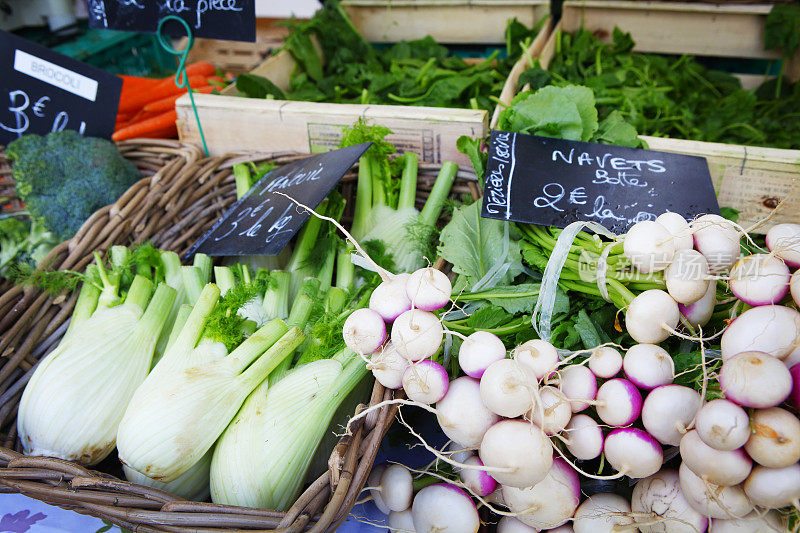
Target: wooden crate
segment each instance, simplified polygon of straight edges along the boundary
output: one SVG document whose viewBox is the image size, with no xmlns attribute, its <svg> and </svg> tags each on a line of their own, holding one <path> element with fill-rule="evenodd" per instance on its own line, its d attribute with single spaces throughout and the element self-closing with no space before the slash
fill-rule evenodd
<svg viewBox="0 0 800 533">
<path fill-rule="evenodd" d="M 460 136 L 485 137 L 488 133 L 488 112 L 481 110 L 410 106 L 340 104 L 240 98 L 234 86 L 222 90 L 223 95 L 195 95 L 195 101 L 206 140 L 212 155 L 247 149 L 256 150 L 269 146 L 271 150 L 304 153 L 316 153 L 329 150 L 338 146 L 343 128 L 363 117 L 374 123 L 383 125 L 395 132 L 386 138 L 400 150 L 416 152 L 426 162 L 439 163 L 449 160 L 462 165 L 470 165 L 468 158 L 457 150 L 456 141 Z M 281 89 L 288 89 L 290 76 L 296 65 L 290 53 L 281 51 L 250 72 L 266 77 Z M 200 145 L 200 136 L 188 98 L 184 95 L 176 103 L 178 130 L 181 140 Z M 541 30 L 534 42 L 545 43 L 550 30 L 549 26 Z"/>
<path fill-rule="evenodd" d="M 514 67 L 504 87 L 501 101 L 508 103 L 516 94 L 519 75 L 530 66 L 528 57 L 538 57 L 542 68 L 546 69 L 556 50 L 557 33 L 561 31 L 577 31 L 583 22 L 585 28 L 609 38 L 615 25 L 632 34 L 638 51 L 656 53 L 686 53 L 696 55 L 710 54 L 733 57 L 777 57 L 777 53 L 756 46 L 757 39 L 753 34 L 763 35 L 763 23 L 770 6 L 747 6 L 695 4 L 672 2 L 665 3 L 634 1 L 624 2 L 576 1 L 568 0 L 564 5 L 563 17 L 550 34 L 545 44 L 534 42 Z M 746 228 L 769 216 L 784 198 L 783 206 L 766 222 L 754 231 L 762 234 L 776 223 L 800 221 L 800 163 L 800 150 L 791 150 L 643 136 L 650 149 L 706 157 L 720 205 L 732 207 L 741 211 L 739 222 Z M 715 42 L 727 19 L 738 34 L 739 40 L 725 38 L 737 52 L 720 50 L 719 43 L 712 45 L 710 41 L 692 50 L 680 37 L 686 29 L 687 20 L 680 9 L 688 6 L 704 20 L 706 39 Z M 799 72 L 796 56 L 791 65 L 787 65 L 786 74 L 796 77 Z M 491 127 L 496 127 L 499 110 L 492 116 Z M 637 40 L 637 34 L 646 34 L 642 46 Z M 750 20 L 745 23 L 742 13 L 750 13 Z M 659 13 L 671 15 L 662 18 L 654 16 Z M 662 41 L 654 39 L 653 35 L 662 35 Z M 610 6 L 606 12 L 602 6 Z"/>
<path fill-rule="evenodd" d="M 505 28 L 509 19 L 515 18 L 530 28 L 549 13 L 549 0 L 344 0 L 341 4 L 360 33 L 370 42 L 395 42 L 422 38 L 430 34 L 437 42 L 450 44 L 459 43 L 492 44 L 504 43 Z"/>
</svg>

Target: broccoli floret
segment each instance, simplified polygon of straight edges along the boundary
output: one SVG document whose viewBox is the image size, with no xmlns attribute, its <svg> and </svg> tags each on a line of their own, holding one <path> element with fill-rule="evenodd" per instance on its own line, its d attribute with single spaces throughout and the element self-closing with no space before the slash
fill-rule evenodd
<svg viewBox="0 0 800 533">
<path fill-rule="evenodd" d="M 7 153 L 12 162 L 12 169 L 16 190 L 21 200 L 25 202 L 32 221 L 62 240 L 71 238 L 87 218 L 98 209 L 114 202 L 141 176 L 134 164 L 124 158 L 113 143 L 99 138 L 84 137 L 73 131 L 65 130 L 48 134 L 43 137 L 36 135 L 26 135 L 10 143 L 7 148 Z"/>
<path fill-rule="evenodd" d="M 27 243 L 30 223 L 14 218 L 5 218 L 0 220 L 0 275 L 4 272 L 7 266 L 11 264 L 20 253 L 24 251 Z"/>
</svg>

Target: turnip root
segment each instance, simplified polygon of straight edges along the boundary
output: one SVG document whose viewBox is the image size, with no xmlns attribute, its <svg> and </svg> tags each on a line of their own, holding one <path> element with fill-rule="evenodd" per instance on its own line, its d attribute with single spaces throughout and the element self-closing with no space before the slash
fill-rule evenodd
<svg viewBox="0 0 800 533">
<path fill-rule="evenodd" d="M 638 481 L 633 491 L 631 505 L 637 525 L 642 533 L 704 533 L 708 525 L 708 519 L 696 511 L 690 506 L 681 489 L 677 472 L 669 469 L 665 469 L 647 478 Z"/>
<path fill-rule="evenodd" d="M 386 339 L 386 326 L 382 317 L 376 312 L 367 308 L 362 308 L 352 312 L 345 321 L 342 332 L 344 341 L 348 348 L 359 354 L 366 355 L 372 354 L 379 349 Z"/>
<path fill-rule="evenodd" d="M 389 340 L 380 350 L 373 353 L 367 368 L 371 370 L 374 377 L 379 382 L 385 387 L 391 389 L 397 389 L 401 387 L 403 375 L 410 362 L 404 357 L 400 355 Z"/>
<path fill-rule="evenodd" d="M 721 388 L 727 399 L 745 407 L 766 408 L 778 405 L 788 397 L 792 388 L 792 381 L 790 372 L 781 361 L 763 352 L 753 351 L 741 353 L 726 360 L 723 364 L 719 374 L 719 381 Z"/>
<path fill-rule="evenodd" d="M 572 415 L 570 405 L 563 393 L 550 386 L 546 386 L 539 389 L 538 400 L 531 408 L 530 419 L 548 435 L 554 435 L 562 431 L 568 424 Z"/>
<path fill-rule="evenodd" d="M 657 345 L 651 344 L 638 344 L 631 347 L 626 353 L 623 360 L 623 369 L 628 380 L 638 387 L 647 390 L 660 386 L 670 384 L 674 379 L 675 372 L 673 359 L 666 350 Z"/>
<path fill-rule="evenodd" d="M 415 533 L 476 533 L 480 526 L 480 519 L 474 503 L 467 493 L 454 485 L 441 483 L 428 486 L 420 490 L 414 498 L 412 509 L 412 515 Z"/>
<path fill-rule="evenodd" d="M 672 236 L 674 246 L 677 251 L 692 249 L 693 245 L 693 238 L 691 229 L 689 223 L 678 213 L 668 211 L 658 216 L 655 221 L 660 224 L 668 230 Z"/>
<path fill-rule="evenodd" d="M 679 313 L 694 327 L 703 326 L 707 324 L 713 314 L 714 308 L 716 304 L 716 282 L 714 281 L 709 283 L 706 293 L 700 299 L 689 305 L 679 304 Z"/>
<path fill-rule="evenodd" d="M 525 366 L 512 359 L 503 359 L 490 364 L 480 379 L 480 392 L 484 405 L 491 411 L 503 417 L 514 418 L 526 413 L 531 407 L 534 389 L 538 388 L 538 383 L 530 370 Z"/>
<path fill-rule="evenodd" d="M 479 455 L 493 477 L 503 485 L 521 488 L 532 486 L 545 478 L 553 463 L 553 448 L 551 443 L 538 426 L 521 420 L 501 420 L 487 430 L 480 444 Z"/>
<path fill-rule="evenodd" d="M 443 328 L 438 318 L 432 313 L 417 309 L 413 309 L 403 313 L 394 321 L 391 331 L 391 341 L 399 353 L 411 361 L 417 361 L 428 358 L 437 352 L 442 342 L 444 334 Z"/>
<path fill-rule="evenodd" d="M 410 276 L 409 274 L 404 273 L 395 275 L 379 284 L 373 291 L 370 297 L 368 308 L 380 314 L 384 321 L 391 323 L 402 313 L 411 309 L 411 302 L 406 293 L 406 285 Z"/>
<path fill-rule="evenodd" d="M 800 461 L 800 420 L 793 414 L 777 406 L 769 409 L 755 410 L 750 418 L 751 434 L 744 448 L 750 457 L 760 465 L 772 468 L 781 468 L 789 466 Z"/>
<path fill-rule="evenodd" d="M 657 344 L 667 339 L 678 324 L 680 315 L 677 302 L 666 292 L 658 289 L 652 289 L 643 292 L 634 298 L 628 307 L 625 316 L 625 323 L 627 331 L 636 342 L 641 343 Z"/>
<path fill-rule="evenodd" d="M 623 252 L 633 266 L 639 271 L 643 273 L 657 272 L 665 269 L 673 259 L 676 249 L 676 243 L 671 233 L 667 228 L 655 221 L 640 221 L 633 225 L 625 235 L 623 243 Z"/>
<path fill-rule="evenodd" d="M 402 383 L 405 392 L 409 399 L 426 404 L 430 404 L 438 402 L 446 395 L 449 385 L 448 376 L 447 372 L 442 365 L 436 362 L 428 360 L 424 360 L 410 364 L 403 374 Z"/>
<path fill-rule="evenodd" d="M 756 306 L 775 304 L 781 301 L 789 290 L 790 271 L 782 260 L 769 254 L 754 254 L 742 258 L 733 266 L 729 274 L 729 284 L 731 291 L 735 296 L 749 305 Z"/>
<path fill-rule="evenodd" d="M 480 379 L 488 366 L 499 360 L 505 359 L 506 355 L 506 350 L 502 341 L 495 335 L 491 333 L 483 331 L 477 331 L 468 336 L 461 345 L 458 356 L 459 364 L 465 374 L 476 379 Z"/>
<path fill-rule="evenodd" d="M 540 339 L 534 339 L 526 342 L 516 348 L 513 355 L 514 359 L 520 364 L 528 368 L 532 371 L 535 378 L 539 380 L 548 375 L 556 368 L 558 361 L 558 353 L 554 346 L 548 342 Z"/>
<path fill-rule="evenodd" d="M 741 518 L 733 519 L 712 519 L 709 530 L 710 533 L 784 533 L 787 529 L 782 523 L 780 515 L 775 510 L 771 510 L 765 513 L 761 511 L 753 511 L 749 514 Z"/>
<path fill-rule="evenodd" d="M 695 427 L 698 435 L 703 442 L 712 448 L 723 451 L 731 451 L 743 447 L 750 435 L 749 418 L 746 412 L 739 405 L 724 399 L 715 399 L 703 406 L 698 413 L 695 422 Z"/>
<path fill-rule="evenodd" d="M 781 468 L 770 468 L 758 465 L 752 471 L 743 486 L 746 494 L 753 504 L 774 509 L 792 505 L 800 509 L 800 463 L 796 463 L 787 467 Z"/>
<path fill-rule="evenodd" d="M 723 361 L 740 353 L 748 351 L 760 351 L 765 352 L 779 359 L 783 359 L 800 345 L 800 313 L 793 309 L 778 305 L 767 305 L 753 308 L 746 311 L 737 317 L 727 328 L 721 338 L 721 349 Z"/>
<path fill-rule="evenodd" d="M 480 392 L 480 386 L 478 380 L 464 376 L 451 381 L 446 395 L 436 406 L 437 420 L 446 436 L 450 439 L 468 448 L 478 447 L 486 431 L 499 420 L 498 416 L 486 408 L 481 399 Z"/>
<path fill-rule="evenodd" d="M 661 467 L 663 463 L 663 451 L 657 441 L 647 433 L 637 428 L 618 428 L 609 433 L 604 442 L 604 453 L 607 461 L 614 469 L 633 479 L 647 477 L 656 473 Z"/>
<path fill-rule="evenodd" d="M 412 273 L 407 280 L 406 285 L 406 294 L 414 307 L 425 311 L 434 311 L 440 309 L 448 304 L 451 296 L 452 288 L 450 280 L 442 271 L 427 266 Z"/>
<path fill-rule="evenodd" d="M 462 468 L 459 473 L 462 483 L 473 493 L 481 497 L 487 496 L 496 490 L 498 485 L 496 480 L 486 471 L 474 469 Z M 465 464 L 475 466 L 484 466 L 483 462 L 476 456 L 471 456 L 464 461 Z"/>
<path fill-rule="evenodd" d="M 560 370 L 560 383 L 559 388 L 569 401 L 570 408 L 574 414 L 584 410 L 590 405 L 585 401 L 580 400 L 594 400 L 597 392 L 597 381 L 595 376 L 590 369 L 581 365 L 570 365 Z"/>
<path fill-rule="evenodd" d="M 691 388 L 679 385 L 664 385 L 651 391 L 645 399 L 643 404 L 641 416 L 644 427 L 660 444 L 678 446 L 688 426 L 694 418 L 701 406 L 701 399 L 700 394 Z"/>
<path fill-rule="evenodd" d="M 384 469 L 380 477 L 379 485 L 381 498 L 388 509 L 395 512 L 404 511 L 411 507 L 413 492 L 413 479 L 409 470 L 404 466 L 397 464 L 391 464 Z"/>
<path fill-rule="evenodd" d="M 694 239 L 694 248 L 698 251 L 707 259 L 711 273 L 719 274 L 728 270 L 739 258 L 741 253 L 740 244 L 740 233 L 730 221 L 718 215 L 708 214 L 700 217 L 691 223 Z"/>
<path fill-rule="evenodd" d="M 497 533 L 536 533 L 540 530 L 527 525 L 521 521 L 514 517 L 509 516 L 505 516 L 498 521 L 497 529 Z"/>
<path fill-rule="evenodd" d="M 617 375 L 622 368 L 623 364 L 623 358 L 619 351 L 612 347 L 608 346 L 601 346 L 593 350 L 590 356 L 588 364 L 589 368 L 596 377 L 608 379 Z"/>
<path fill-rule="evenodd" d="M 695 302 L 705 295 L 712 280 L 709 279 L 709 268 L 706 259 L 697 251 L 690 249 L 678 251 L 672 262 L 667 268 L 664 274 L 667 290 L 671 297 L 681 304 L 687 305 Z"/>
<path fill-rule="evenodd" d="M 612 426 L 626 426 L 634 422 L 640 416 L 642 405 L 642 400 L 640 392 L 629 380 L 614 378 L 604 383 L 598 390 L 596 398 L 596 412 L 603 422 Z"/>
<path fill-rule="evenodd" d="M 634 520 L 631 516 L 631 506 L 628 500 L 619 495 L 610 493 L 597 493 L 584 500 L 576 510 L 573 522 L 574 533 L 634 533 L 638 531 Z"/>
<path fill-rule="evenodd" d="M 728 519 L 744 516 L 754 509 L 749 501 L 740 485 L 725 487 L 706 482 L 691 471 L 686 464 L 682 464 L 679 470 L 680 485 L 684 496 L 693 509 L 707 517 Z"/>
<path fill-rule="evenodd" d="M 784 260 L 790 267 L 795 268 L 800 267 L 800 224 L 790 223 L 782 223 L 774 226 L 766 233 L 766 244 L 770 251 L 777 257 Z"/>
<path fill-rule="evenodd" d="M 387 524 L 393 533 L 415 533 L 413 521 L 413 517 L 411 509 L 404 510 L 406 511 L 397 512 L 393 511 L 388 514 Z"/>
<path fill-rule="evenodd" d="M 578 459 L 583 460 L 589 460 L 598 457 L 602 451 L 604 440 L 602 430 L 596 421 L 587 415 L 582 414 L 578 414 L 573 416 L 566 427 L 566 436 L 568 440 L 566 445 L 569 452 Z"/>
<path fill-rule="evenodd" d="M 742 449 L 727 451 L 722 451 L 712 448 L 704 443 L 697 434 L 696 429 L 685 434 L 680 443 L 680 454 L 684 464 L 698 476 L 716 485 L 727 486 L 737 485 L 747 478 L 752 468 L 752 462 Z"/>
<path fill-rule="evenodd" d="M 543 479 L 534 485 L 523 488 L 503 485 L 502 490 L 503 498 L 510 510 L 515 513 L 519 513 L 517 519 L 526 524 L 539 530 L 553 528 L 566 523 L 573 515 L 580 501 L 580 487 L 578 473 L 564 461 L 556 458 L 552 463 L 552 467 Z"/>
</svg>

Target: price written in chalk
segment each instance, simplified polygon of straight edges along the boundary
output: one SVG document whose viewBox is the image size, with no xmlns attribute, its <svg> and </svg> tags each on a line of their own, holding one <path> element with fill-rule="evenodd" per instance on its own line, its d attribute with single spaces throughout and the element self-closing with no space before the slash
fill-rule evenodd
<svg viewBox="0 0 800 533">
<path fill-rule="evenodd" d="M 482 215 L 489 218 L 563 227 L 574 221 L 595 221 L 614 231 L 623 232 L 636 222 L 654 219 L 665 211 L 677 212 L 689 218 L 701 213 L 718 213 L 719 209 L 705 158 L 575 141 L 571 141 L 498 131 L 492 131 Z"/>
<path fill-rule="evenodd" d="M 130 31 L 153 32 L 157 30 L 159 20 L 170 15 L 178 16 L 184 19 L 191 27 L 195 36 L 202 37 L 253 42 L 255 38 L 255 0 L 87 0 L 90 27 Z M 168 25 L 164 28 L 168 33 L 181 31 L 178 27 Z"/>
<path fill-rule="evenodd" d="M 5 144 L 27 133 L 45 134 L 54 131 L 70 129 L 86 135 L 109 138 L 113 130 L 122 81 L 119 77 L 90 66 L 13 35 L 0 31 L 0 76 L 4 81 L 4 88 L 0 90 L 0 144 Z"/>
<path fill-rule="evenodd" d="M 314 209 L 319 205 L 372 143 L 366 143 L 320 154 L 278 168 L 267 174 L 257 183 L 216 222 L 212 227 L 187 253 L 187 258 L 198 251 L 210 255 L 275 255 L 280 252 L 311 215 L 306 209 L 299 207 L 297 202 Z"/>
</svg>

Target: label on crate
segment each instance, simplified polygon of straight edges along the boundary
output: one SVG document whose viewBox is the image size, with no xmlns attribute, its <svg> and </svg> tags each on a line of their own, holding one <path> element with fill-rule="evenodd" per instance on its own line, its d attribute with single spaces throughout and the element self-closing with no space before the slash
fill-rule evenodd
<svg viewBox="0 0 800 533">
<path fill-rule="evenodd" d="M 32 133 L 43 135 L 52 131 L 68 129 L 77 131 L 88 136 L 109 138 L 113 132 L 122 84 L 122 80 L 117 76 L 58 53 L 9 33 L 0 31 L 0 78 L 4 80 L 0 92 L 0 145 L 4 145 L 25 134 Z"/>
<path fill-rule="evenodd" d="M 195 37 L 252 42 L 256 41 L 255 26 L 255 0 L 87 0 L 89 16 L 89 27 L 96 28 L 155 33 L 160 19 L 170 15 L 178 16 L 188 23 Z M 185 36 L 185 31 L 177 23 L 165 24 L 166 33 L 177 36 Z"/>
<path fill-rule="evenodd" d="M 210 230 L 194 244 L 186 254 L 187 258 L 198 252 L 214 256 L 260 255 L 277 255 L 311 216 L 307 209 L 299 206 L 295 201 L 314 209 L 326 198 L 338 183 L 369 147 L 371 142 L 357 145 L 320 154 L 276 168 L 262 178 L 216 222 Z"/>
<path fill-rule="evenodd" d="M 492 130 L 481 216 L 488 218 L 562 227 L 576 221 L 594 221 L 617 233 L 623 233 L 637 221 L 652 220 L 665 211 L 674 211 L 688 219 L 703 213 L 720 213 L 717 200 L 705 158 L 686 155 L 497 131 Z"/>
</svg>

